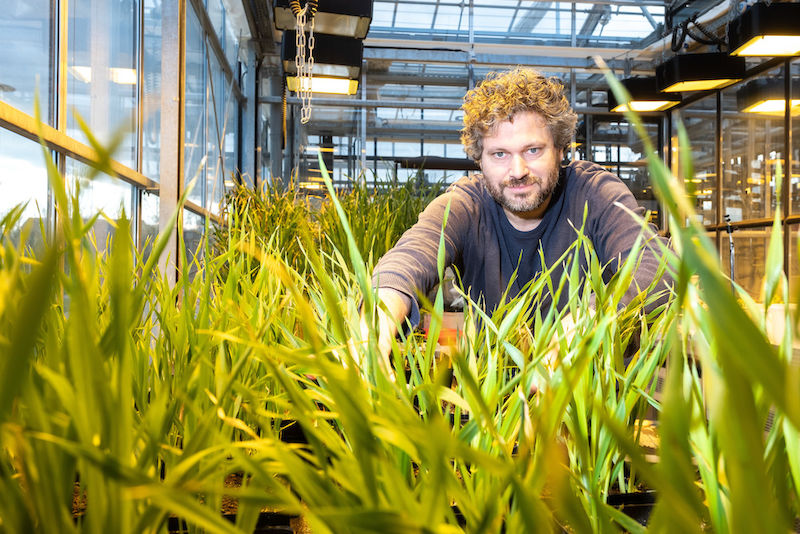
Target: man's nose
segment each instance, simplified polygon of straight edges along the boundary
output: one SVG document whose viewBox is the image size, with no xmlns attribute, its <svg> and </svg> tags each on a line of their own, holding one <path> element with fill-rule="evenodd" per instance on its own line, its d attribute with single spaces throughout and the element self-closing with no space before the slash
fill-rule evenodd
<svg viewBox="0 0 800 534">
<path fill-rule="evenodd" d="M 525 160 L 519 155 L 513 155 L 511 160 L 510 173 L 510 178 L 514 179 L 518 179 L 523 177 L 528 174 L 528 169 Z"/>
</svg>

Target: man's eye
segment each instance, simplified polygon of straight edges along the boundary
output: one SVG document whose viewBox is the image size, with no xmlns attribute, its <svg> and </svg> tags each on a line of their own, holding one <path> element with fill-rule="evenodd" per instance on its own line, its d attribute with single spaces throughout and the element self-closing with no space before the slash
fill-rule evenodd
<svg viewBox="0 0 800 534">
<path fill-rule="evenodd" d="M 532 147 L 528 149 L 528 151 L 529 153 L 534 154 L 538 153 L 540 150 L 540 148 L 538 147 Z"/>
<path fill-rule="evenodd" d="M 496 158 L 501 158 L 505 156 L 505 153 L 501 151 L 496 151 L 498 152 L 493 152 L 492 155 Z"/>
</svg>

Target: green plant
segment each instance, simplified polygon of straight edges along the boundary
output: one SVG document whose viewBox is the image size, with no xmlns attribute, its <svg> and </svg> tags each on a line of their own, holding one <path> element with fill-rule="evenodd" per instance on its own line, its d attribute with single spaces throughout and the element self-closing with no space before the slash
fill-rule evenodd
<svg viewBox="0 0 800 534">
<path fill-rule="evenodd" d="M 557 262 L 568 266 L 557 280 L 549 269 L 490 315 L 467 300 L 465 332 L 448 355 L 437 351 L 444 304 L 441 289 L 427 307 L 433 318 L 426 338 L 416 331 L 394 345 L 389 368 L 378 357 L 375 328 L 361 332 L 361 310 L 371 326 L 377 305 L 369 274 L 388 234 L 400 232 L 425 200 L 412 189 L 385 195 L 361 189 L 339 197 L 328 179 L 329 205 L 314 213 L 292 193 L 239 191 L 229 205 L 228 224 L 194 251 L 183 251 L 177 285 L 155 267 L 167 236 L 160 236 L 147 260 L 134 253 L 126 218 L 118 220 L 111 244 L 99 253 L 87 222 L 49 158 L 50 179 L 58 209 L 59 233 L 35 254 L 9 238 L 21 210 L 13 210 L 0 225 L 0 532 L 164 532 L 170 516 L 184 517 L 193 532 L 251 531 L 264 508 L 303 515 L 316 532 L 472 532 L 565 530 L 580 532 L 644 532 L 645 528 L 605 502 L 609 492 L 637 490 L 641 481 L 659 493 L 648 531 L 786 531 L 798 513 L 800 370 L 790 363 L 798 316 L 788 307 L 784 339 L 774 348 L 764 336 L 766 306 L 776 298 L 789 300 L 782 274 L 780 225 L 776 223 L 768 257 L 764 305 L 755 304 L 740 289 L 734 295 L 700 226 L 671 226 L 678 255 L 664 250 L 664 267 L 677 275 L 673 299 L 649 316 L 647 293 L 620 311 L 619 301 L 638 259 L 631 255 L 608 284 L 589 242 L 580 231 L 572 250 Z M 694 220 L 682 189 L 650 151 L 649 165 L 658 193 L 675 221 Z M 660 462 L 649 463 L 638 444 L 639 422 L 649 406 L 659 411 Z M 563 292 L 569 280 L 568 309 L 538 312 L 543 295 Z M 279 430 L 290 421 L 301 426 L 309 444 L 282 443 Z M 668 381 L 661 403 L 654 398 L 656 372 L 666 362 Z M 228 497 L 237 500 L 236 525 L 225 522 L 218 512 Z M 567 311 L 576 319 L 575 335 L 566 342 L 562 320 Z M 578 283 L 578 252 L 590 260 L 584 282 Z M 72 509 L 76 488 L 86 505 L 77 520 Z M 560 358 L 553 369 L 543 364 L 555 343 Z M 409 211 L 394 218 L 391 201 L 400 198 Z M 241 486 L 225 487 L 233 474 Z M 101 162 L 111 158 L 98 144 Z M 531 383 L 545 384 L 532 396 Z"/>
</svg>

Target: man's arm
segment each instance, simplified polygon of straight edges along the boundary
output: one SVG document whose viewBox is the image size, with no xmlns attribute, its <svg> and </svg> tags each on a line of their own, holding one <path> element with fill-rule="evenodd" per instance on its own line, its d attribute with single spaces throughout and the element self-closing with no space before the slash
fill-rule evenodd
<svg viewBox="0 0 800 534">
<path fill-rule="evenodd" d="M 389 355 L 392 340 L 397 334 L 397 326 L 407 320 L 415 327 L 420 321 L 419 303 L 416 298 L 417 293 L 427 293 L 439 280 L 437 261 L 441 237 L 444 236 L 445 268 L 458 260 L 463 247 L 463 240 L 469 226 L 476 223 L 476 215 L 480 208 L 476 200 L 479 195 L 476 178 L 465 178 L 453 185 L 443 194 L 432 201 L 420 215 L 417 223 L 404 233 L 396 245 L 381 258 L 373 272 L 373 283 L 378 289 L 377 295 L 388 311 L 378 310 L 379 346 L 383 355 Z M 448 210 L 447 225 L 443 224 Z"/>
<path fill-rule="evenodd" d="M 629 304 L 640 291 L 644 291 L 657 277 L 662 255 L 661 246 L 667 244 L 666 240 L 657 235 L 654 227 L 650 224 L 642 225 L 645 212 L 626 185 L 617 176 L 606 172 L 604 176 L 597 176 L 603 194 L 589 197 L 589 209 L 594 215 L 590 231 L 593 245 L 598 253 L 602 263 L 611 262 L 609 274 L 617 271 L 631 254 L 640 255 L 638 267 L 633 275 L 633 282 L 623 298 L 623 304 Z M 668 268 L 657 282 L 655 291 L 666 293 L 667 288 L 673 284 Z M 663 298 L 648 305 L 646 311 L 651 311 L 666 300 Z M 642 240 L 639 249 L 635 248 L 636 242 L 643 230 Z"/>
<path fill-rule="evenodd" d="M 477 179 L 471 178 L 457 182 L 444 193 L 432 201 L 420 215 L 417 223 L 404 233 L 395 246 L 382 257 L 375 268 L 373 275 L 373 285 L 382 289 L 392 289 L 408 298 L 411 304 L 406 313 L 413 327 L 419 322 L 419 307 L 415 295 L 428 293 L 439 281 L 438 260 L 440 241 L 444 236 L 444 261 L 445 267 L 457 262 L 463 250 L 463 242 L 470 226 L 477 224 L 477 215 L 479 206 L 476 200 L 478 194 L 476 186 Z M 444 224 L 445 214 L 448 210 L 447 225 Z"/>
</svg>

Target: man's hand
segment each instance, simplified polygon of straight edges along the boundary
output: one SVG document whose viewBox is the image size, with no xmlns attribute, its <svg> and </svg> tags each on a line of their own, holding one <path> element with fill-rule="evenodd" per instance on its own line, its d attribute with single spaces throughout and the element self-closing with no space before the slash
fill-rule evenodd
<svg viewBox="0 0 800 534">
<path fill-rule="evenodd" d="M 409 297 L 398 291 L 388 288 L 379 288 L 377 292 L 378 305 L 377 310 L 377 330 L 379 355 L 381 363 L 388 376 L 392 376 L 389 357 L 391 353 L 391 344 L 398 331 L 398 325 L 406 319 L 411 308 L 411 303 Z M 361 320 L 361 327 L 362 339 L 366 341 L 369 337 L 369 327 L 366 316 L 362 309 Z"/>
</svg>

